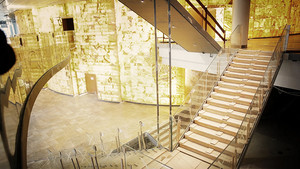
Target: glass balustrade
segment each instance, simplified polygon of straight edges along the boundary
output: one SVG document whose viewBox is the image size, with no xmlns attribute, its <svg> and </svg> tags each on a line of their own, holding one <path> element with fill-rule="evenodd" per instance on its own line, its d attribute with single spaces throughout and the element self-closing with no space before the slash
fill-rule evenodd
<svg viewBox="0 0 300 169">
<path fill-rule="evenodd" d="M 20 144 L 20 136 L 22 132 L 27 132 L 27 129 L 23 129 L 19 126 L 24 117 L 30 116 L 30 114 L 24 114 L 24 111 L 27 104 L 32 106 L 34 104 L 34 100 L 26 99 L 32 92 L 39 79 L 47 74 L 53 76 L 56 71 L 52 69 L 59 68 L 54 65 L 58 65 L 69 56 L 68 43 L 61 42 L 62 40 L 66 40 L 67 36 L 63 34 L 41 33 L 43 34 L 29 34 L 16 36 L 11 39 L 11 46 L 13 47 L 16 57 L 16 64 L 6 73 L 0 76 L 0 81 L 1 109 L 0 113 L 2 118 L 0 122 L 1 126 L 1 140 L 0 144 L 4 147 L 0 149 L 0 166 L 16 165 L 18 158 L 15 154 L 20 153 L 19 142 Z M 35 91 L 36 95 L 40 91 Z M 66 64 L 68 63 L 69 59 L 68 59 Z M 51 72 L 48 72 L 50 68 Z"/>
<path fill-rule="evenodd" d="M 278 70 L 282 60 L 283 53 L 287 44 L 286 38 L 287 40 L 289 35 L 288 33 L 289 28 L 288 24 L 284 29 L 282 34 L 279 40 L 271 57 L 269 64 L 268 64 L 264 75 L 256 91 L 252 101 L 246 114 L 241 124 L 237 133 L 231 142 L 227 146 L 214 161 L 209 168 L 238 168 L 240 162 L 245 152 L 245 148 L 249 143 L 249 138 L 252 137 L 253 131 L 259 121 L 262 111 L 267 100 L 272 86 L 276 76 L 275 76 Z M 256 54 L 259 55 L 268 55 L 268 53 L 257 51 Z"/>
</svg>

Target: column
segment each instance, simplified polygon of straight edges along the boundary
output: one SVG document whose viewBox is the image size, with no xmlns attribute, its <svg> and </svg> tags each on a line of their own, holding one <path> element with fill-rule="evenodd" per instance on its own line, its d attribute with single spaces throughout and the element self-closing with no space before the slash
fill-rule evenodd
<svg viewBox="0 0 300 169">
<path fill-rule="evenodd" d="M 250 0 L 233 0 L 233 7 L 232 26 L 232 33 L 231 45 L 237 46 L 235 45 L 237 45 L 242 48 L 247 48 L 248 35 L 249 25 L 250 5 Z"/>
</svg>

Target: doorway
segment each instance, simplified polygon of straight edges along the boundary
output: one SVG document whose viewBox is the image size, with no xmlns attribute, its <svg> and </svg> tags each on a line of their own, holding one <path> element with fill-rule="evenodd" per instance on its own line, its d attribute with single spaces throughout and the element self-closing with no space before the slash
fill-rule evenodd
<svg viewBox="0 0 300 169">
<path fill-rule="evenodd" d="M 86 87 L 87 92 L 92 94 L 96 94 L 97 92 L 97 86 L 96 75 L 94 74 L 85 73 Z"/>
</svg>

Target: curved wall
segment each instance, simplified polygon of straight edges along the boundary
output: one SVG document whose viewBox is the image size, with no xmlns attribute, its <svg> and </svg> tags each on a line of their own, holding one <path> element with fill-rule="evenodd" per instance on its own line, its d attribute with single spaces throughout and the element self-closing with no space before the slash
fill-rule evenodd
<svg viewBox="0 0 300 169">
<path fill-rule="evenodd" d="M 71 56 L 70 66 L 66 67 L 48 82 L 47 87 L 55 91 L 66 94 L 76 96 L 87 92 L 90 75 L 95 79 L 96 92 L 99 100 L 111 101 L 116 102 L 126 101 L 149 104 L 156 104 L 155 71 L 154 27 L 141 18 L 117 1 L 106 0 L 102 0 L 98 2 L 84 1 L 51 6 L 29 10 L 21 10 L 15 12 L 17 22 L 22 36 L 26 36 L 30 34 L 36 34 L 40 36 L 49 32 L 55 35 L 63 35 L 60 44 L 64 45 L 64 49 L 68 49 Z M 178 105 L 183 102 L 185 89 L 185 69 L 176 67 L 172 67 L 172 74 L 173 104 Z M 159 82 L 160 104 L 169 104 L 168 69 L 168 65 L 163 65 L 160 60 Z M 74 24 L 74 31 L 63 31 L 62 20 L 64 17 L 73 18 Z M 35 49 L 42 53 L 33 58 L 40 58 L 50 52 L 43 52 L 47 49 L 43 43 Z M 48 65 L 47 61 L 36 59 L 34 62 L 43 64 Z M 32 69 L 31 64 L 27 64 L 28 69 Z M 28 60 L 33 60 L 31 55 L 25 62 Z M 15 37 L 15 43 L 19 45 Z M 51 46 L 50 42 L 46 45 Z"/>
</svg>

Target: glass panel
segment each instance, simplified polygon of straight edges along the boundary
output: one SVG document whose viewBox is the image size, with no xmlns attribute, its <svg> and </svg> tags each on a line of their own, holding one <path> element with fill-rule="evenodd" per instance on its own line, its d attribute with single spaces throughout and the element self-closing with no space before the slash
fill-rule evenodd
<svg viewBox="0 0 300 169">
<path fill-rule="evenodd" d="M 154 159 L 166 151 L 165 149 L 156 147 L 154 138 L 153 138 L 147 133 L 143 133 L 144 142 L 140 136 L 140 138 L 135 138 L 119 147 L 120 143 L 116 137 L 116 149 L 112 151 L 108 151 L 108 147 L 112 146 L 110 142 L 103 142 L 102 138 L 94 145 L 83 146 L 75 149 L 64 149 L 58 152 L 48 150 L 48 159 L 41 159 L 33 164 L 29 164 L 29 167 L 42 168 L 108 168 L 149 168 L 171 168 L 166 165 Z M 142 148 L 145 142 L 146 149 Z"/>
<path fill-rule="evenodd" d="M 230 39 L 230 44 L 231 48 L 241 48 L 242 45 L 241 40 L 241 34 L 242 28 L 241 30 L 241 25 L 238 25 L 234 30 L 231 35 L 229 41 Z"/>
<path fill-rule="evenodd" d="M 50 33 L 33 34 L 29 33 L 10 38 L 12 46 L 14 50 L 16 58 L 16 63 L 11 70 L 0 77 L 1 103 L 1 113 L 3 116 L 3 121 L 0 122 L 3 126 L 3 135 L 8 144 L 5 148 L 1 139 L 0 145 L 4 147 L 1 151 L 7 150 L 11 160 L 14 160 L 12 155 L 15 153 L 16 137 L 19 123 L 19 119 L 24 117 L 20 117 L 22 106 L 25 106 L 24 103 L 34 84 L 50 69 L 55 65 L 61 62 L 69 56 L 69 52 L 66 41 L 67 37 L 65 34 L 57 35 Z M 3 165 L 5 165 L 6 154 L 1 152 Z M 33 105 L 32 100 L 29 100 L 28 105 Z M 55 41 L 56 37 L 60 41 Z M 27 113 L 25 117 L 29 116 Z M 52 71 L 47 74 L 51 74 Z"/>
<path fill-rule="evenodd" d="M 186 97 L 182 105 L 179 106 L 179 108 L 175 109 L 173 116 L 174 121 L 178 127 L 173 129 L 173 133 L 176 133 L 176 137 L 173 137 L 174 148 L 176 148 L 177 143 L 187 130 L 190 124 L 199 111 L 202 107 L 205 102 L 206 98 L 209 96 L 212 91 L 213 87 L 217 84 L 217 82 L 230 61 L 231 61 L 233 55 L 237 50 L 230 49 L 232 50 L 223 50 L 219 52 L 211 62 L 205 71 L 201 73 L 199 79 Z M 180 126 L 180 129 L 177 128 Z"/>
</svg>

